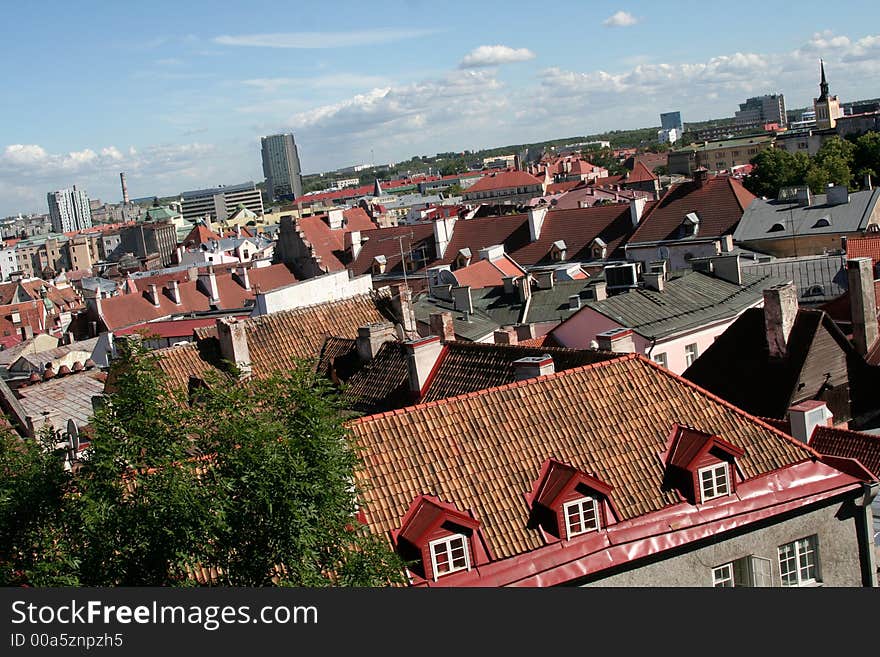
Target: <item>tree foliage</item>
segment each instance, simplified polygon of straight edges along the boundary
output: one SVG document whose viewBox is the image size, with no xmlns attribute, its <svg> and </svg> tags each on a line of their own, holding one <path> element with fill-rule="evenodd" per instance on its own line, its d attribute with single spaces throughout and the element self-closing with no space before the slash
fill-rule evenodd
<svg viewBox="0 0 880 657">
<path fill-rule="evenodd" d="M 341 420 L 340 406 L 331 384 L 303 365 L 282 376 L 240 384 L 231 377 L 217 376 L 190 398 L 182 391 L 171 393 L 153 355 L 135 343 L 125 343 L 116 371 L 114 390 L 94 416 L 92 444 L 76 475 L 65 474 L 57 453 L 10 437 L 0 453 L 0 530 L 2 554 L 13 555 L 2 563 L 4 581 L 45 585 L 60 582 L 92 586 L 137 585 L 193 585 L 196 569 L 209 569 L 212 584 L 246 586 L 284 585 L 305 586 L 342 585 L 373 586 L 400 581 L 402 563 L 381 539 L 368 534 L 356 518 L 357 492 L 352 484 L 359 457 Z M 20 507 L 39 501 L 40 514 L 29 515 Z"/>
</svg>

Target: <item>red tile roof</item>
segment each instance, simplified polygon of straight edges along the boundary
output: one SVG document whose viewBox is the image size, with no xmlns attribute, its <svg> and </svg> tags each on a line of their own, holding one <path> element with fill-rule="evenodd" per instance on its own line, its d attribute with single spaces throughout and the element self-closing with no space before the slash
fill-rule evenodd
<svg viewBox="0 0 880 657">
<path fill-rule="evenodd" d="M 466 267 L 458 269 L 453 272 L 460 285 L 469 286 L 474 289 L 503 285 L 503 278 L 511 276 L 523 276 L 527 272 L 508 256 L 506 255 L 494 261 L 482 260 Z"/>
<path fill-rule="evenodd" d="M 541 185 L 543 181 L 524 171 L 514 170 L 512 171 L 504 171 L 487 175 L 466 189 L 464 193 L 482 192 L 526 186 Z"/>
<path fill-rule="evenodd" d="M 139 294 L 129 294 L 101 300 L 101 317 L 108 331 L 112 331 L 172 315 L 211 310 L 211 302 L 209 296 L 196 279 L 191 280 L 181 271 L 179 285 L 181 304 L 177 305 L 171 300 L 166 286 L 156 286 L 159 293 L 159 305 L 155 306 L 147 297 L 149 284 L 138 280 L 138 288 L 144 291 Z M 231 274 L 215 273 L 220 300 L 217 306 L 221 309 L 239 309 L 254 301 L 257 284 L 263 292 L 296 282 L 295 278 L 283 263 L 269 267 L 249 270 L 251 289 L 247 291 Z"/>
<path fill-rule="evenodd" d="M 701 220 L 697 237 L 719 237 L 733 232 L 747 207 L 756 197 L 746 190 L 739 181 L 729 177 L 716 176 L 708 179 L 702 186 L 696 181 L 673 185 L 650 210 L 646 208 L 642 221 L 630 240 L 630 243 L 654 242 L 677 239 L 678 231 L 688 213 L 696 212 Z"/>
<path fill-rule="evenodd" d="M 213 240 L 219 240 L 220 236 L 215 232 L 211 230 L 202 222 L 197 222 L 196 224 L 190 232 L 181 242 L 184 246 L 197 246 L 201 244 L 207 243 Z"/>
<path fill-rule="evenodd" d="M 847 258 L 870 257 L 875 265 L 880 261 L 880 235 L 866 235 L 862 236 L 857 236 L 847 237 L 846 244 L 846 254 Z"/>
<path fill-rule="evenodd" d="M 814 431 L 809 442 L 810 447 L 825 455 L 858 460 L 861 464 L 876 477 L 880 478 L 880 436 L 854 431 L 824 426 L 819 426 Z"/>
<path fill-rule="evenodd" d="M 311 247 L 313 255 L 319 258 L 322 268 L 329 272 L 335 272 L 345 269 L 344 260 L 345 234 L 354 231 L 367 231 L 376 229 L 376 225 L 362 208 L 358 207 L 347 210 L 343 212 L 344 223 L 341 229 L 330 229 L 326 214 L 309 216 L 297 219 L 295 225 L 301 236 Z"/>
<path fill-rule="evenodd" d="M 555 458 L 610 485 L 610 497 L 622 522 L 681 503 L 674 493 L 663 489 L 664 469 L 657 455 L 665 450 L 672 423 L 686 424 L 721 438 L 746 452 L 737 462 L 746 480 L 812 459 L 816 452 L 636 354 L 551 375 L 359 419 L 349 424 L 362 452 L 364 466 L 356 475 L 362 486 L 366 523 L 374 533 L 385 536 L 398 527 L 417 495 L 432 494 L 470 513 L 478 520 L 495 559 L 503 559 L 543 547 L 546 543 L 539 529 L 529 523 L 529 511 L 522 497 L 532 489 L 546 459 Z"/>
<path fill-rule="evenodd" d="M 657 180 L 657 176 L 640 161 L 636 161 L 634 167 L 625 177 L 625 182 L 630 183 L 652 181 Z"/>
<path fill-rule="evenodd" d="M 216 317 L 202 317 L 200 318 L 157 321 L 121 329 L 115 332 L 116 336 L 128 335 L 138 333 L 165 338 L 192 338 L 195 328 L 212 327 L 216 325 Z M 245 319 L 250 315 L 239 315 L 238 319 Z"/>
</svg>

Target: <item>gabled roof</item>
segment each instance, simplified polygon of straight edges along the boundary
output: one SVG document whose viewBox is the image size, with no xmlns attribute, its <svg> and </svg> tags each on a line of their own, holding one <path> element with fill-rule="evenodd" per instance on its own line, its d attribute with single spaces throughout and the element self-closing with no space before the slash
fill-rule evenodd
<svg viewBox="0 0 880 657">
<path fill-rule="evenodd" d="M 529 492 L 546 459 L 555 458 L 606 483 L 622 522 L 681 503 L 675 494 L 662 490 L 663 468 L 656 455 L 664 450 L 672 422 L 682 422 L 719 436 L 747 452 L 738 463 L 747 480 L 814 458 L 813 451 L 640 356 L 631 355 L 559 373 L 356 420 L 349 425 L 362 451 L 364 467 L 356 474 L 362 486 L 366 523 L 373 532 L 384 535 L 397 528 L 416 495 L 432 494 L 460 509 L 469 509 L 481 523 L 486 541 L 499 560 L 545 546 L 540 530 L 530 526 L 523 496 Z"/>
<path fill-rule="evenodd" d="M 460 286 L 469 286 L 474 289 L 503 285 L 503 277 L 522 276 L 527 272 L 508 256 L 505 255 L 493 261 L 481 260 L 466 267 L 456 269 L 453 273 Z"/>
<path fill-rule="evenodd" d="M 184 246 L 197 246 L 215 240 L 219 240 L 220 236 L 215 232 L 210 229 L 201 221 L 197 221 L 189 233 L 181 242 Z"/>
<path fill-rule="evenodd" d="M 667 464 L 683 469 L 690 469 L 694 461 L 715 446 L 733 456 L 738 457 L 744 456 L 744 450 L 722 439 L 722 438 L 689 426 L 685 426 L 675 423 L 672 430 L 671 444 L 666 460 Z"/>
<path fill-rule="evenodd" d="M 632 183 L 654 181 L 658 179 L 653 173 L 642 161 L 636 161 L 634 168 L 625 175 L 625 183 Z"/>
<path fill-rule="evenodd" d="M 755 198 L 738 180 L 728 177 L 717 176 L 710 178 L 701 185 L 696 181 L 672 185 L 650 210 L 646 209 L 641 222 L 630 240 L 630 244 L 681 239 L 679 229 L 687 214 L 694 212 L 700 217 L 700 226 L 697 238 L 718 237 L 734 232 L 746 209 Z"/>
<path fill-rule="evenodd" d="M 586 301 L 584 305 L 649 339 L 666 337 L 673 334 L 703 326 L 709 323 L 731 318 L 763 300 L 763 289 L 785 282 L 783 278 L 747 273 L 742 276 L 743 284 L 739 285 L 703 272 L 689 271 L 666 282 L 662 292 L 646 288 L 639 288 L 598 301 Z"/>
<path fill-rule="evenodd" d="M 311 247 L 313 255 L 319 257 L 323 269 L 329 272 L 341 271 L 346 268 L 343 262 L 347 261 L 345 250 L 345 235 L 353 231 L 370 231 L 376 229 L 376 225 L 361 207 L 348 209 L 343 212 L 343 227 L 338 229 L 331 229 L 329 225 L 327 215 L 314 215 L 297 219 L 295 224 L 302 237 Z"/>
<path fill-rule="evenodd" d="M 505 171 L 490 174 L 483 177 L 465 190 L 464 193 L 469 195 L 474 193 L 529 186 L 542 185 L 542 180 L 526 172 L 517 170 Z"/>
</svg>

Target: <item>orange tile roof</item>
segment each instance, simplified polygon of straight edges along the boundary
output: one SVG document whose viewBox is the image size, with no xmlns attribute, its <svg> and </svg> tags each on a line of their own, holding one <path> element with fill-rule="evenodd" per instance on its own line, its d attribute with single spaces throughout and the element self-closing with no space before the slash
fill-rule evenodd
<svg viewBox="0 0 880 657">
<path fill-rule="evenodd" d="M 503 278 L 511 276 L 523 276 L 527 272 L 508 256 L 506 255 L 494 261 L 482 260 L 454 271 L 455 277 L 461 286 L 469 286 L 474 289 L 503 285 Z"/>
<path fill-rule="evenodd" d="M 522 496 L 532 489 L 544 461 L 553 457 L 614 487 L 609 496 L 623 521 L 679 503 L 676 494 L 663 491 L 664 470 L 657 455 L 664 451 L 672 423 L 687 425 L 718 436 L 746 452 L 737 462 L 747 479 L 816 457 L 814 451 L 639 355 L 632 355 L 551 375 L 352 421 L 349 425 L 363 456 L 363 467 L 356 476 L 362 486 L 365 515 L 370 530 L 385 536 L 399 525 L 416 496 L 432 494 L 477 518 L 496 560 L 540 548 L 545 544 L 539 530 L 528 527 L 529 512 Z"/>
<path fill-rule="evenodd" d="M 513 171 L 505 171 L 488 175 L 483 177 L 464 191 L 466 193 L 481 192 L 525 186 L 541 185 L 543 181 L 526 172 L 515 170 Z"/>
<path fill-rule="evenodd" d="M 861 432 L 824 426 L 817 426 L 809 441 L 809 445 L 821 454 L 858 460 L 861 464 L 876 477 L 880 479 L 880 436 Z"/>
<path fill-rule="evenodd" d="M 220 236 L 215 232 L 211 230 L 201 222 L 197 222 L 190 232 L 181 242 L 184 246 L 195 246 L 215 240 L 219 240 Z"/>
<path fill-rule="evenodd" d="M 880 261 L 880 235 L 866 235 L 862 236 L 857 236 L 847 237 L 846 244 L 846 254 L 847 258 L 870 257 L 875 265 Z"/>
<path fill-rule="evenodd" d="M 632 171 L 626 174 L 625 178 L 625 182 L 628 183 L 643 182 L 657 180 L 657 176 L 640 161 L 636 161 Z"/>
</svg>

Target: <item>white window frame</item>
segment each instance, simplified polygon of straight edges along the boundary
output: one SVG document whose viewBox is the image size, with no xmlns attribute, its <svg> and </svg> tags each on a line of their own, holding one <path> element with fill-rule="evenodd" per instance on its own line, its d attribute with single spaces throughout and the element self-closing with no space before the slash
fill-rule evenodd
<svg viewBox="0 0 880 657">
<path fill-rule="evenodd" d="M 770 587 L 772 583 L 772 572 L 771 561 L 766 558 L 753 555 L 747 556 L 712 568 L 712 581 L 713 587 Z"/>
<path fill-rule="evenodd" d="M 692 343 L 685 346 L 685 360 L 688 368 L 699 358 L 699 349 L 697 343 Z"/>
<path fill-rule="evenodd" d="M 464 534 L 452 534 L 451 535 L 438 539 L 429 542 L 428 547 L 432 564 L 433 577 L 435 581 L 442 576 L 465 570 L 471 570 L 471 563 L 468 539 Z M 454 566 L 451 554 L 452 550 L 452 543 L 460 541 L 464 549 L 465 566 Z M 439 546 L 443 546 L 447 554 L 449 570 L 439 573 L 437 563 L 437 551 L 434 550 Z"/>
<path fill-rule="evenodd" d="M 656 363 L 668 369 L 668 363 L 667 352 L 660 352 L 652 355 L 652 360 Z"/>
<path fill-rule="evenodd" d="M 566 535 L 567 539 L 580 535 L 594 531 L 598 531 L 601 525 L 600 521 L 598 504 L 596 498 L 585 496 L 563 504 L 563 518 L 565 523 Z M 571 525 L 569 521 L 569 509 L 576 506 L 582 529 L 576 532 L 572 532 Z M 594 521 L 592 526 L 587 527 L 586 519 L 588 515 L 586 512 L 588 508 L 592 509 Z"/>
<path fill-rule="evenodd" d="M 777 549 L 781 585 L 785 587 L 792 587 L 811 586 L 821 583 L 821 576 L 817 535 L 811 535 L 780 546 Z M 812 568 L 815 574 L 813 577 L 804 577 L 802 573 Z M 795 581 L 790 583 L 786 581 L 789 574 L 794 574 Z M 783 550 L 793 550 L 793 556 L 783 555 Z M 789 564 L 793 561 L 794 568 L 792 572 L 789 568 Z"/>
<path fill-rule="evenodd" d="M 697 476 L 700 491 L 701 501 L 705 501 L 729 495 L 731 491 L 731 471 L 727 461 L 698 469 Z M 722 469 L 724 473 L 724 491 L 720 490 L 718 482 L 719 478 L 718 474 Z M 706 485 L 703 477 L 704 473 L 710 473 L 711 477 L 709 481 L 710 489 L 707 494 Z"/>
</svg>

